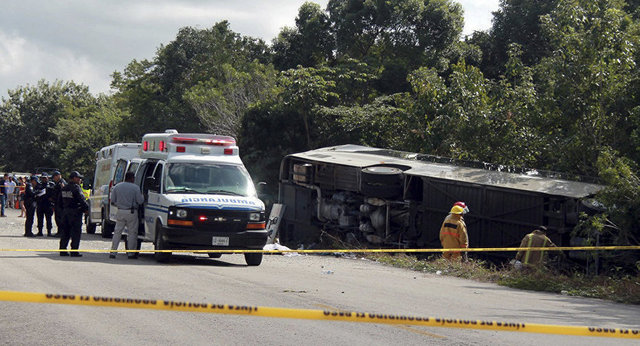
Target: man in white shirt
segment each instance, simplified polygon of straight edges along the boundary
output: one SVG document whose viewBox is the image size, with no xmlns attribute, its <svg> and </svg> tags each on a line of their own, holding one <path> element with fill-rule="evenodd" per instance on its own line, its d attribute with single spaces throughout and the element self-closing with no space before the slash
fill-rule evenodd
<svg viewBox="0 0 640 346">
<path fill-rule="evenodd" d="M 16 184 L 12 177 L 8 177 L 4 182 L 6 194 L 7 194 L 7 199 L 9 208 L 14 208 L 15 202 L 15 193 L 14 195 Z"/>
<path fill-rule="evenodd" d="M 128 231 L 127 242 L 129 250 L 136 250 L 138 241 L 138 206 L 144 203 L 144 198 L 138 186 L 134 184 L 135 175 L 131 172 L 127 172 L 125 176 L 125 181 L 121 182 L 114 186 L 111 192 L 111 204 L 118 208 L 116 216 L 116 223 L 112 239 L 112 251 L 109 256 L 111 258 L 116 258 L 116 251 L 118 247 L 123 230 L 126 227 Z M 138 257 L 138 253 L 130 253 L 127 258 L 134 259 Z"/>
</svg>

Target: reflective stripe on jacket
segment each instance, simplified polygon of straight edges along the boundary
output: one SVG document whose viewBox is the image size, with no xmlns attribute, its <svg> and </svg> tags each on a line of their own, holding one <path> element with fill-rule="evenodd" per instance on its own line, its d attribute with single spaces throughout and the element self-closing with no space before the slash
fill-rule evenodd
<svg viewBox="0 0 640 346">
<path fill-rule="evenodd" d="M 468 248 L 468 238 L 466 226 L 461 215 L 453 214 L 449 214 L 445 219 L 441 227 L 439 236 L 443 248 Z"/>
<path fill-rule="evenodd" d="M 542 232 L 538 230 L 535 230 L 531 233 L 526 235 L 522 240 L 520 246 L 521 248 L 534 247 L 556 247 L 556 245 Z M 536 265 L 541 264 L 544 258 L 545 252 L 540 250 L 521 250 L 516 254 L 516 259 L 527 265 Z"/>
</svg>

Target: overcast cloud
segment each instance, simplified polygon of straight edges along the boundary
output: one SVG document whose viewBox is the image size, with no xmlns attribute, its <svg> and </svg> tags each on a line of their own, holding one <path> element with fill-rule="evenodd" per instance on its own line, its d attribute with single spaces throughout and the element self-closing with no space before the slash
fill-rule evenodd
<svg viewBox="0 0 640 346">
<path fill-rule="evenodd" d="M 112 71 L 121 70 L 133 59 L 151 59 L 159 46 L 174 39 L 179 28 L 186 26 L 206 28 L 221 20 L 229 20 L 232 30 L 245 35 L 258 37 L 270 42 L 283 26 L 292 26 L 300 6 L 305 0 L 248 0 L 236 1 L 214 0 L 57 0 L 4 0 L 0 9 L 0 97 L 5 97 L 8 90 L 21 86 L 36 84 L 38 80 L 70 80 L 88 85 L 94 94 L 108 92 Z M 465 11 L 465 34 L 490 28 L 492 12 L 497 10 L 499 0 L 459 0 Z M 325 8 L 328 0 L 315 1 Z"/>
</svg>

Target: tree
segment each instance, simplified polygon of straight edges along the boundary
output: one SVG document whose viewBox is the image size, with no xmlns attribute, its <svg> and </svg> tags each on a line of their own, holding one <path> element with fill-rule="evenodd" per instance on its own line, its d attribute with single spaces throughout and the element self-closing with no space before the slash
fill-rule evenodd
<svg viewBox="0 0 640 346">
<path fill-rule="evenodd" d="M 441 61 L 458 41 L 462 30 L 463 20 L 461 6 L 448 0 L 403 0 L 385 1 L 381 0 L 359 1 L 330 0 L 327 9 L 335 33 L 337 48 L 337 55 L 340 60 L 346 57 L 358 59 L 382 70 L 380 90 L 386 94 L 408 90 L 409 86 L 405 81 L 409 72 L 421 66 L 449 66 Z"/>
<path fill-rule="evenodd" d="M 628 146 L 630 134 L 629 122 L 630 110 L 638 105 L 638 100 L 633 94 L 637 80 L 636 57 L 639 37 L 636 24 L 632 22 L 630 16 L 622 10 L 623 2 L 615 0 L 588 1 L 584 0 L 562 0 L 551 14 L 542 17 L 544 31 L 548 38 L 552 49 L 551 55 L 543 59 L 535 68 L 542 112 L 547 115 L 539 126 L 543 133 L 549 133 L 550 150 L 546 154 L 556 169 L 590 175 L 598 174 L 595 164 L 603 147 L 609 146 L 631 150 Z"/>
<path fill-rule="evenodd" d="M 334 39 L 330 30 L 330 23 L 327 15 L 318 4 L 307 2 L 300 7 L 296 21 L 296 28 L 291 28 L 287 27 L 283 28 L 277 38 L 273 40 L 272 48 L 274 52 L 273 62 L 277 69 L 281 70 L 285 70 L 297 67 L 299 65 L 303 67 L 314 67 L 333 60 L 333 50 L 335 46 Z"/>
<path fill-rule="evenodd" d="M 556 6 L 559 0 L 541 0 L 537 1 L 523 0 L 501 0 L 498 11 L 493 13 L 492 27 L 490 31 L 490 44 L 484 46 L 483 53 L 483 72 L 490 78 L 497 79 L 504 70 L 504 66 L 509 58 L 508 51 L 511 44 L 519 44 L 522 48 L 522 60 L 524 64 L 530 66 L 535 64 L 551 53 L 548 36 L 544 35 L 541 23 L 541 16 L 548 15 Z"/>
<path fill-rule="evenodd" d="M 201 82 L 186 92 L 184 98 L 196 112 L 200 121 L 208 132 L 229 135 L 237 138 L 239 134 L 243 116 L 252 105 L 272 98 L 276 92 L 276 71 L 270 66 L 266 66 L 256 62 L 249 65 L 244 72 L 237 71 L 229 64 L 222 65 L 222 75 L 218 78 Z"/>
<path fill-rule="evenodd" d="M 168 128 L 174 128 L 183 131 L 197 131 L 202 128 L 197 112 L 187 101 L 184 96 L 190 89 L 201 83 L 210 83 L 226 75 L 222 67 L 226 64 L 241 72 L 250 67 L 253 62 L 269 63 L 271 59 L 269 48 L 263 41 L 240 35 L 231 30 L 227 21 L 221 21 L 210 28 L 201 30 L 188 27 L 182 28 L 178 33 L 175 40 L 166 45 L 160 47 L 154 59 L 150 61 L 132 61 L 122 73 L 114 72 L 112 86 L 116 91 L 115 96 L 120 107 L 128 110 L 130 117 L 125 120 L 125 137 L 138 139 L 144 133 L 152 131 L 163 131 Z"/>
<path fill-rule="evenodd" d="M 95 99 L 89 92 L 88 87 L 70 82 L 57 81 L 51 84 L 42 80 L 35 86 L 20 87 L 9 91 L 9 98 L 3 99 L 0 108 L 0 134 L 7 145 L 0 152 L 0 156 L 6 170 L 32 171 L 37 166 L 54 167 L 59 164 L 58 138 L 52 130 L 67 115 L 66 111 L 69 106 L 76 107 L 89 107 L 95 103 Z"/>
<path fill-rule="evenodd" d="M 57 138 L 57 166 L 65 172 L 76 170 L 80 171 L 89 179 L 95 174 L 95 153 L 99 148 L 123 141 L 119 130 L 122 121 L 127 115 L 120 110 L 112 99 L 106 96 L 99 96 L 94 104 L 80 106 L 70 103 L 66 103 L 62 111 L 64 115 L 51 131 Z"/>
</svg>

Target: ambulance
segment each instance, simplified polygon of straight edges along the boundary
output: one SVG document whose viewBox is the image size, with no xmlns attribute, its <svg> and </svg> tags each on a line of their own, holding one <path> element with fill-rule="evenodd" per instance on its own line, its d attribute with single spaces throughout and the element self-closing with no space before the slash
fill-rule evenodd
<svg viewBox="0 0 640 346">
<path fill-rule="evenodd" d="M 173 129 L 162 133 L 145 134 L 142 139 L 141 162 L 136 174 L 136 184 L 141 187 L 145 199 L 143 218 L 144 228 L 139 230 L 139 241 L 153 242 L 155 250 L 183 249 L 210 250 L 262 249 L 267 242 L 267 232 L 265 228 L 265 208 L 263 202 L 257 198 L 255 187 L 239 156 L 239 149 L 233 137 L 205 134 L 182 134 Z M 258 266 L 262 260 L 262 253 L 245 253 L 244 257 L 249 266 Z M 171 252 L 155 252 L 154 256 L 159 263 L 170 260 Z M 208 253 L 211 258 L 219 258 L 221 253 Z"/>
<path fill-rule="evenodd" d="M 111 238 L 115 225 L 115 217 L 110 217 L 114 212 L 111 207 L 109 197 L 112 187 L 120 181 L 114 180 L 123 169 L 121 162 L 127 163 L 131 160 L 139 156 L 139 152 L 141 148 L 141 143 L 117 143 L 102 148 L 96 152 L 95 156 L 96 160 L 96 165 L 94 178 L 89 198 L 90 211 L 88 216 L 87 225 L 87 233 L 93 234 L 96 230 L 96 226 L 100 223 L 102 230 L 102 237 L 107 238 Z"/>
</svg>

